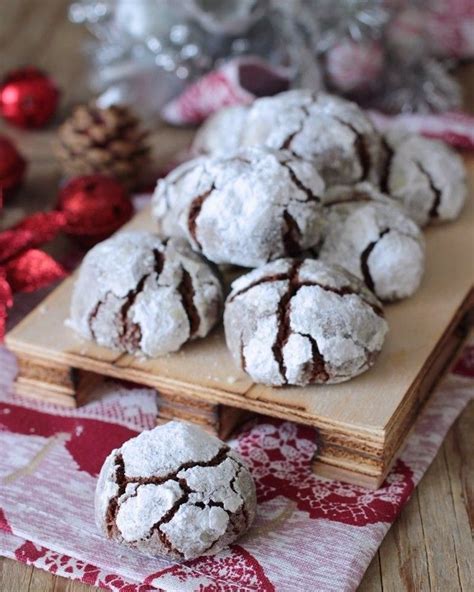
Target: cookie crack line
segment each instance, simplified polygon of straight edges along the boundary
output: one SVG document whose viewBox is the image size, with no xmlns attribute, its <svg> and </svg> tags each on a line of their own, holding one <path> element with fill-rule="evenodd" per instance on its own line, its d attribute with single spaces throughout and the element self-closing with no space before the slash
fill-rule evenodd
<svg viewBox="0 0 474 592">
<path fill-rule="evenodd" d="M 364 135 L 359 132 L 355 126 L 332 114 L 331 117 L 344 126 L 352 131 L 355 136 L 354 144 L 362 170 L 359 180 L 360 181 L 367 179 L 370 171 L 371 163 L 371 156 L 366 143 Z"/>
<path fill-rule="evenodd" d="M 369 306 L 370 306 L 377 315 L 383 317 L 383 310 L 378 305 L 367 300 L 359 293 L 355 290 L 348 286 L 344 286 L 340 288 L 336 288 L 310 280 L 306 281 L 298 281 L 297 288 L 304 287 L 318 287 L 326 291 L 332 292 L 342 297 L 346 295 L 357 295 Z M 278 281 L 288 281 L 290 278 L 290 272 L 267 276 L 250 284 L 233 295 L 228 302 L 231 303 L 238 297 L 244 294 L 253 288 L 262 284 L 271 283 Z"/>
<path fill-rule="evenodd" d="M 360 256 L 360 267 L 363 278 L 365 283 L 370 290 L 375 293 L 375 285 L 372 277 L 370 271 L 368 263 L 368 259 L 371 253 L 377 244 L 390 230 L 388 228 L 380 232 L 379 237 L 374 241 L 370 242 L 367 246 L 362 252 Z"/>
<path fill-rule="evenodd" d="M 203 205 L 205 201 L 214 190 L 216 188 L 214 182 L 210 189 L 201 194 L 193 199 L 189 208 L 187 224 L 189 233 L 197 245 L 202 251 L 202 246 L 200 242 L 197 238 L 197 219 L 202 209 Z"/>
<path fill-rule="evenodd" d="M 111 292 L 107 292 L 105 295 L 104 299 L 98 301 L 89 315 L 87 321 L 93 340 L 97 341 L 97 340 L 94 328 L 93 329 L 93 324 L 98 314 L 101 307 L 105 302 L 105 301 L 110 293 Z"/>
<path fill-rule="evenodd" d="M 245 347 L 243 339 L 243 337 L 241 334 L 240 341 L 240 355 L 241 367 L 244 372 L 246 372 L 247 363 L 246 362 L 244 347 Z"/>
<path fill-rule="evenodd" d="M 157 281 L 163 269 L 165 259 L 163 254 L 155 248 L 152 252 L 154 259 L 153 269 L 148 273 L 144 274 L 138 283 L 135 289 L 129 291 L 125 297 L 125 302 L 122 306 L 120 312 L 122 330 L 121 335 L 122 344 L 127 348 L 136 349 L 141 341 L 142 335 L 141 327 L 138 323 L 130 322 L 128 318 L 129 311 L 134 304 L 139 295 L 143 292 L 144 286 L 149 277 L 154 273 L 157 275 Z"/>
<path fill-rule="evenodd" d="M 300 244 L 301 232 L 299 227 L 296 221 L 286 208 L 283 212 L 282 240 L 285 253 L 290 256 L 295 256 L 299 254 L 301 250 Z"/>
<path fill-rule="evenodd" d="M 253 282 L 230 297 L 228 302 L 230 303 L 234 301 L 238 297 L 255 287 L 262 284 L 270 283 L 278 281 L 284 281 L 288 280 L 288 273 L 278 273 L 280 274 L 275 274 L 268 276 L 262 278 Z"/>
<path fill-rule="evenodd" d="M 380 181 L 379 185 L 383 193 L 390 194 L 389 183 L 390 171 L 392 160 L 394 156 L 395 152 L 393 148 L 385 138 L 382 138 L 382 147 L 385 151 L 386 155 L 382 170 L 380 176 Z"/>
<path fill-rule="evenodd" d="M 223 446 L 213 458 L 208 461 L 190 461 L 182 464 L 174 471 L 160 477 L 128 477 L 123 472 L 123 481 L 125 485 L 130 484 L 152 484 L 159 485 L 171 480 L 179 480 L 177 476 L 181 471 L 199 467 L 211 467 L 220 465 L 227 457 L 227 455 L 230 450 L 230 446 Z M 118 455 L 117 460 L 120 459 Z M 120 458 L 123 460 L 120 454 Z"/>
<path fill-rule="evenodd" d="M 427 180 L 434 197 L 432 205 L 428 213 L 429 218 L 436 218 L 439 216 L 439 212 L 438 212 L 441 201 L 442 194 L 440 189 L 435 186 L 432 176 L 429 173 L 424 167 L 421 162 L 415 161 L 417 166 L 419 170 L 422 174 Z"/>
<path fill-rule="evenodd" d="M 128 292 L 124 297 L 124 301 L 118 314 L 121 322 L 120 325 L 121 330 L 120 335 L 120 341 L 123 346 L 131 345 L 135 349 L 140 342 L 141 338 L 141 330 L 139 325 L 135 323 L 129 323 L 128 318 L 128 312 L 135 302 L 137 297 L 143 290 L 144 284 L 154 271 L 158 279 L 163 269 L 165 259 L 164 254 L 157 249 L 153 249 L 154 264 L 152 271 L 143 275 L 140 279 L 136 287 Z M 96 340 L 95 331 L 93 325 L 102 305 L 104 305 L 108 297 L 112 292 L 108 291 L 102 300 L 98 301 L 88 318 L 88 325 L 93 339 Z"/>
<path fill-rule="evenodd" d="M 167 536 L 166 533 L 161 530 L 162 525 L 170 522 L 174 517 L 182 505 L 183 505 L 189 501 L 189 497 L 193 490 L 188 485 L 185 479 L 180 478 L 178 481 L 180 486 L 184 493 L 163 516 L 150 529 L 149 533 L 146 538 L 151 538 L 155 532 L 157 532 L 161 542 L 169 551 L 178 554 L 181 558 L 185 555 L 173 545 Z"/>
<path fill-rule="evenodd" d="M 201 320 L 199 313 L 194 301 L 195 292 L 191 276 L 187 270 L 181 265 L 182 273 L 182 277 L 177 289 L 177 290 L 180 295 L 182 304 L 189 323 L 189 328 L 190 338 L 194 336 L 198 331 L 200 326 Z"/>
<path fill-rule="evenodd" d="M 124 460 L 121 454 L 117 455 L 115 459 L 115 464 L 116 468 L 115 475 L 115 479 L 118 489 L 117 495 L 110 499 L 108 507 L 106 511 L 106 527 L 109 538 L 116 534 L 120 534 L 116 522 L 116 517 L 120 507 L 119 500 L 125 493 L 128 484 L 144 485 L 149 484 L 159 485 L 171 480 L 180 481 L 177 474 L 184 470 L 199 467 L 210 467 L 220 465 L 227 457 L 230 447 L 224 445 L 210 461 L 191 461 L 186 463 L 182 463 L 178 469 L 162 477 L 132 478 L 126 476 Z"/>
<path fill-rule="evenodd" d="M 289 161 L 280 162 L 284 168 L 289 171 L 290 178 L 293 184 L 304 193 L 307 197 L 306 202 L 313 201 L 320 203 L 320 198 L 308 187 L 299 179 L 289 163 Z"/>
<path fill-rule="evenodd" d="M 148 533 L 144 538 L 149 539 L 156 533 L 162 543 L 169 552 L 184 557 L 183 553 L 173 545 L 166 534 L 161 528 L 165 524 L 171 521 L 183 505 L 189 502 L 190 495 L 197 492 L 190 487 L 184 477 L 178 477 L 179 473 L 184 470 L 197 467 L 217 466 L 228 458 L 229 447 L 225 446 L 209 461 L 201 461 L 184 463 L 175 471 L 163 477 L 141 478 L 131 479 L 126 476 L 123 455 L 117 455 L 115 462 L 116 467 L 115 476 L 118 487 L 117 495 L 108 502 L 106 525 L 109 536 L 116 535 L 122 536 L 116 524 L 117 515 L 121 505 L 120 498 L 125 495 L 128 484 L 137 485 L 135 490 L 125 501 L 137 496 L 138 490 L 142 485 L 153 484 L 159 485 L 171 480 L 177 481 L 183 493 L 173 505 L 156 523 L 152 525 Z M 203 509 L 207 507 L 219 507 L 228 515 L 230 524 L 234 527 L 234 522 L 238 517 L 236 513 L 226 509 L 223 502 L 210 499 L 207 503 L 197 502 L 192 504 Z M 244 466 L 234 461 L 239 468 L 229 484 L 230 488 L 241 499 L 240 511 L 241 509 L 247 524 L 248 522 L 248 514 L 245 508 L 245 501 L 241 494 L 234 487 L 235 482 Z M 208 552 L 219 539 L 219 536 L 203 552 Z"/>
<path fill-rule="evenodd" d="M 300 124 L 299 128 L 289 135 L 284 141 L 281 145 L 279 149 L 282 150 L 289 150 L 293 155 L 294 153 L 290 147 L 292 142 L 296 135 L 297 135 L 302 132 L 303 127 L 304 125 L 303 120 Z"/>
<path fill-rule="evenodd" d="M 286 292 L 281 298 L 278 304 L 277 311 L 277 318 L 278 328 L 276 337 L 272 347 L 272 352 L 278 365 L 280 374 L 283 380 L 283 384 L 287 384 L 286 369 L 283 353 L 283 349 L 289 339 L 291 332 L 290 324 L 291 300 L 299 288 L 298 279 L 299 270 L 304 261 L 298 261 L 293 262 L 288 274 L 288 280 L 289 284 Z"/>
<path fill-rule="evenodd" d="M 326 363 L 324 357 L 321 353 L 318 346 L 316 339 L 312 335 L 303 333 L 297 333 L 306 338 L 310 341 L 312 352 L 312 364 L 311 371 L 308 382 L 311 384 L 315 382 L 327 382 L 329 379 L 329 375 L 326 370 Z"/>
</svg>

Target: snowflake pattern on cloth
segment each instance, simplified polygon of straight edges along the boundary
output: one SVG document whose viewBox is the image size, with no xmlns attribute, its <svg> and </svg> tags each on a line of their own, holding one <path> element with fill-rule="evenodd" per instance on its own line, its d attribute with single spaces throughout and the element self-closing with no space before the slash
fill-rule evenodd
<svg viewBox="0 0 474 592">
<path fill-rule="evenodd" d="M 101 387 L 84 407 L 72 410 L 19 397 L 10 392 L 15 370 L 15 358 L 5 350 L 0 350 L 0 445 L 3 453 L 0 457 L 0 553 L 44 570 L 116 592 L 143 592 L 151 590 L 218 592 L 316 590 L 320 591 L 355 590 L 384 536 L 436 454 L 448 429 L 473 395 L 474 369 L 474 343 L 465 349 L 451 373 L 439 386 L 421 415 L 407 443 L 382 487 L 376 491 L 317 477 L 311 472 L 311 462 L 317 451 L 317 434 L 312 428 L 270 418 L 258 418 L 247 424 L 230 443 L 246 458 L 256 482 L 259 506 L 257 521 L 240 541 L 218 555 L 175 564 L 159 558 L 149 558 L 104 539 L 97 531 L 93 519 L 93 494 L 97 474 L 105 457 L 112 449 L 142 430 L 153 426 L 157 410 L 155 391 L 109 382 Z"/>
</svg>

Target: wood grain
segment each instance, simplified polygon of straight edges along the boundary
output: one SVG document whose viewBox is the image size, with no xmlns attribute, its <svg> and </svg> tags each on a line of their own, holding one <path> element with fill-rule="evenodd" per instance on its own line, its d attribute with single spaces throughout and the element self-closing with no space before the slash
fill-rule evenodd
<svg viewBox="0 0 474 592">
<path fill-rule="evenodd" d="M 430 580 L 441 581 L 444 569 L 454 574 L 456 564 L 463 564 L 463 557 L 472 564 L 473 553 L 472 540 L 467 541 L 465 533 L 474 530 L 474 461 L 472 435 L 474 431 L 474 401 L 452 428 L 439 453 L 435 464 L 430 468 L 413 498 L 390 531 L 364 577 L 358 592 L 418 592 L 428 590 L 439 592 L 459 592 L 462 579 L 457 577 L 443 590 L 433 588 Z M 68 3 L 64 0 L 48 0 L 47 11 L 43 0 L 1 0 L 0 39 L 1 70 L 29 62 L 38 63 L 52 71 L 64 89 L 62 115 L 66 112 L 68 106 L 87 96 L 86 86 L 77 83 L 79 72 L 84 70 L 79 54 L 79 42 L 87 36 L 82 29 L 68 24 L 64 15 Z M 0 130 L 15 138 L 24 153 L 32 160 L 27 181 L 21 192 L 9 202 L 0 218 L 0 228 L 5 227 L 28 212 L 45 208 L 55 203 L 57 182 L 61 177 L 48 149 L 52 131 L 28 133 L 15 130 L 0 123 Z M 84 592 L 98 589 L 76 582 L 70 581 L 8 559 L 0 559 L 0 591 L 7 592 Z M 155 133 L 156 156 L 165 160 L 176 150 L 186 145 L 191 134 L 186 130 L 171 131 L 165 128 Z M 432 505 L 428 507 L 432 522 L 422 522 L 421 509 L 435 493 L 439 479 L 448 480 L 450 487 L 445 490 L 452 503 L 443 504 L 444 516 Z M 453 547 L 455 555 L 435 558 L 434 538 L 449 537 L 456 531 L 462 532 L 458 545 Z M 466 88 L 467 106 L 474 107 L 474 67 L 464 65 L 462 74 Z M 40 41 L 30 45 L 29 36 L 32 28 L 41 29 Z M 433 557 L 430 574 L 428 567 L 428 548 Z M 45 12 L 58 15 L 53 24 Z M 56 240 L 51 249 L 61 249 L 61 244 Z M 436 466 L 440 457 L 445 460 Z"/>
</svg>

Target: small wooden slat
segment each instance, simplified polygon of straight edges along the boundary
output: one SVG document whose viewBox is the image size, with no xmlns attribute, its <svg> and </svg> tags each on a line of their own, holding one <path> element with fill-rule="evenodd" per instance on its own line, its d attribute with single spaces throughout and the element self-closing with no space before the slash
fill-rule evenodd
<svg viewBox="0 0 474 592">
<path fill-rule="evenodd" d="M 429 590 L 429 573 L 425 545 L 425 535 L 419 509 L 419 500 L 416 490 L 400 517 L 390 529 L 380 549 L 380 565 L 384 592 L 398 592 L 402 590 Z M 416 561 L 412 560 L 416 556 Z"/>
<path fill-rule="evenodd" d="M 431 590 L 458 590 L 467 591 L 472 590 L 474 579 L 474 548 L 466 510 L 461 507 L 459 492 L 454 493 L 450 471 L 455 467 L 449 467 L 447 463 L 455 463 L 459 469 L 461 459 L 457 457 L 453 458 L 444 445 L 442 451 L 436 458 L 420 485 L 418 490 L 420 514 L 423 525 Z M 449 516 L 454 514 L 457 519 L 457 527 L 453 529 L 450 523 Z M 439 569 L 439 563 L 443 563 L 443 570 Z"/>
<path fill-rule="evenodd" d="M 17 591 L 19 592 L 28 591 L 32 575 L 33 568 L 31 566 L 27 566 L 12 560 L 5 559 L 0 557 L 0 591 L 10 592 Z"/>
<path fill-rule="evenodd" d="M 380 563 L 380 559 L 379 552 L 377 552 L 374 557 L 365 574 L 359 590 L 362 592 L 383 592 L 382 583 L 382 579 Z"/>
<path fill-rule="evenodd" d="M 472 435 L 474 431 L 474 400 L 469 405 L 450 431 L 436 458 L 400 516 L 389 531 L 363 579 L 358 592 L 399 592 L 428 591 L 465 592 L 471 589 L 474 579 L 472 558 L 474 553 L 471 531 L 473 524 L 469 519 L 474 505 L 474 456 L 472 452 Z M 379 568 L 382 586 L 378 587 L 376 572 Z"/>
<path fill-rule="evenodd" d="M 56 576 L 48 572 L 44 571 L 40 569 L 33 569 L 28 592 L 60 592 L 60 590 L 65 588 L 57 585 L 57 581 Z M 70 592 L 80 592 L 74 588 L 69 588 Z M 91 588 L 89 586 L 88 590 L 91 592 Z"/>
<path fill-rule="evenodd" d="M 474 533 L 474 462 L 473 445 L 474 423 L 474 401 L 469 406 L 456 423 L 446 439 L 444 446 L 446 458 L 446 465 L 449 475 L 453 497 L 456 520 L 460 523 L 465 523 L 471 532 Z"/>
</svg>

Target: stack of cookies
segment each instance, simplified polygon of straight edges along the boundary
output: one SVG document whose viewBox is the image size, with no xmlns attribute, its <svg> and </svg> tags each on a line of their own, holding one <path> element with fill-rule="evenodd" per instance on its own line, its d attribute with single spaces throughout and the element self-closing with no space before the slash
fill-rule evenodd
<svg viewBox="0 0 474 592">
<path fill-rule="evenodd" d="M 421 226 L 457 218 L 466 196 L 465 172 L 460 157 L 441 142 L 402 133 L 380 134 L 357 105 L 334 96 L 299 90 L 257 100 L 249 107 L 230 107 L 210 118 L 197 134 L 193 146 L 195 158 L 179 166 L 158 183 L 152 202 L 159 237 L 146 233 L 122 234 L 94 248 L 84 261 L 72 303 L 72 324 L 83 336 L 119 350 L 154 356 L 179 349 L 187 340 L 205 336 L 223 317 L 227 344 L 238 366 L 258 382 L 274 386 L 340 382 L 352 378 L 374 365 L 388 329 L 381 303 L 407 298 L 418 289 L 424 272 L 424 242 Z M 225 301 L 219 267 L 237 267 L 241 275 L 235 280 Z M 100 277 L 100 289 L 86 290 L 89 276 Z"/>
</svg>

